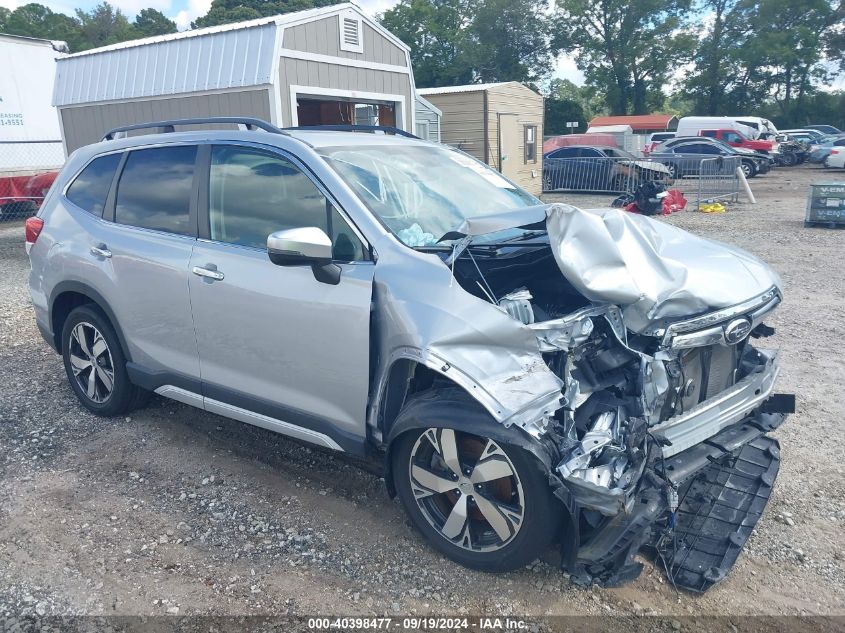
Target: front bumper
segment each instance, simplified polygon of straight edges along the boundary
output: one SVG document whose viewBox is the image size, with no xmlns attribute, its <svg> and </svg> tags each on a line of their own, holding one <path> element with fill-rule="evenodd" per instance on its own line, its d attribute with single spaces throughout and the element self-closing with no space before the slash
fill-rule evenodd
<svg viewBox="0 0 845 633">
<path fill-rule="evenodd" d="M 741 420 L 771 396 L 780 369 L 775 351 L 757 350 L 759 363 L 754 371 L 731 387 L 687 411 L 671 418 L 651 428 L 651 434 L 663 441 L 662 453 L 664 458 L 671 457 L 699 444 L 717 433 Z"/>
<path fill-rule="evenodd" d="M 709 439 L 671 457 L 654 462 L 644 475 L 631 511 L 614 516 L 590 538 L 561 559 L 576 584 L 619 585 L 638 577 L 643 565 L 634 559 L 642 549 L 661 559 L 673 585 L 700 593 L 725 577 L 737 558 L 767 504 L 779 468 L 779 447 L 777 441 L 765 434 L 780 426 L 786 419 L 786 413 L 764 413 L 758 411 L 723 429 Z M 666 482 L 671 482 L 678 499 L 677 512 L 673 504 L 673 488 Z"/>
</svg>

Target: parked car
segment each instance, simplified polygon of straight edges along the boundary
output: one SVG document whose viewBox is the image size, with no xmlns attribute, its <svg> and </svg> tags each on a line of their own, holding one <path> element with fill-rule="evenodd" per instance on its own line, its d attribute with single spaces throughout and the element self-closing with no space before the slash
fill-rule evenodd
<svg viewBox="0 0 845 633">
<path fill-rule="evenodd" d="M 835 146 L 825 160 L 824 166 L 830 168 L 845 168 L 845 148 L 841 149 Z"/>
<path fill-rule="evenodd" d="M 649 135 L 644 146 L 643 152 L 646 156 L 657 147 L 661 143 L 670 139 L 675 138 L 676 134 L 675 132 L 657 132 Z"/>
<path fill-rule="evenodd" d="M 738 248 L 698 237 L 666 223 L 616 209 L 588 212 L 566 205 L 545 205 L 483 163 L 444 145 L 391 134 L 277 128 L 260 120 L 205 119 L 215 127 L 235 120 L 252 129 L 141 134 L 143 127 L 174 130 L 185 122 L 163 121 L 113 130 L 105 140 L 72 153 L 37 216 L 26 222 L 26 245 L 32 267 L 29 284 L 37 325 L 48 344 L 61 354 L 70 386 L 81 404 L 96 415 L 119 416 L 142 404 L 150 392 L 380 465 L 390 494 L 397 494 L 412 522 L 433 546 L 462 565 L 490 571 L 520 568 L 558 540 L 564 565 L 577 582 L 615 583 L 636 577 L 642 566 L 633 559 L 641 547 L 657 547 L 676 585 L 702 591 L 726 575 L 768 501 L 778 468 L 778 442 L 766 434 L 784 421 L 792 400 L 772 392 L 779 367 L 776 352 L 755 349 L 750 338 L 772 334 L 763 322 L 782 300 L 780 280 L 770 267 Z M 135 135 L 110 141 L 131 128 Z"/>
<path fill-rule="evenodd" d="M 771 168 L 773 162 L 771 158 L 752 151 L 740 151 L 745 148 L 733 148 L 714 139 L 688 137 L 675 139 L 664 143 L 657 147 L 650 155 L 650 159 L 666 165 L 672 178 L 682 178 L 688 176 L 696 176 L 700 174 L 700 167 L 702 159 L 720 156 L 738 158 L 739 166 L 747 178 L 752 178 L 761 173 L 767 173 Z"/>
<path fill-rule="evenodd" d="M 699 131 L 698 136 L 716 139 L 732 147 L 738 148 L 742 148 L 765 154 L 776 151 L 777 147 L 777 143 L 770 140 L 760 140 L 747 137 L 739 131 L 731 129 L 706 129 Z"/>
<path fill-rule="evenodd" d="M 808 161 L 814 164 L 823 164 L 834 148 L 845 147 L 845 134 L 838 136 L 832 136 L 824 137 L 817 143 L 810 146 Z"/>
<path fill-rule="evenodd" d="M 843 131 L 835 127 L 830 125 L 820 124 L 806 125 L 805 128 L 811 129 L 815 129 L 825 134 L 832 135 L 839 135 L 843 133 Z"/>
<path fill-rule="evenodd" d="M 780 131 L 779 136 L 785 136 L 784 140 L 789 140 L 808 143 L 811 144 L 818 141 L 826 135 L 818 130 L 810 129 L 793 129 L 791 130 L 784 130 Z"/>
<path fill-rule="evenodd" d="M 700 130 L 725 129 L 731 129 L 742 133 L 745 137 L 752 138 L 758 138 L 760 134 L 759 130 L 752 122 L 740 123 L 736 119 L 729 117 L 705 116 L 689 116 L 680 118 L 676 132 L 676 137 L 689 136 L 699 136 Z"/>
<path fill-rule="evenodd" d="M 564 189 L 586 191 L 631 191 L 644 182 L 662 182 L 670 179 L 669 170 L 661 163 L 640 159 L 625 150 L 613 147 L 598 147 L 582 145 L 557 148 L 544 155 L 543 168 L 543 178 L 544 192 Z"/>
</svg>

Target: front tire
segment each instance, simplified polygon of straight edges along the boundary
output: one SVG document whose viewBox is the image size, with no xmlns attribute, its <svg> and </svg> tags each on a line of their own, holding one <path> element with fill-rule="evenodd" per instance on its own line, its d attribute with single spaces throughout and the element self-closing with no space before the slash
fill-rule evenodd
<svg viewBox="0 0 845 633">
<path fill-rule="evenodd" d="M 742 161 L 740 168 L 747 179 L 755 177 L 757 173 L 756 167 L 751 163 L 747 161 Z"/>
<path fill-rule="evenodd" d="M 411 400 L 397 419 L 398 425 L 404 416 L 413 416 L 415 422 L 425 424 L 424 428 L 416 428 L 400 436 L 392 452 L 392 470 L 398 496 L 413 524 L 437 550 L 466 567 L 491 572 L 498 572 L 516 569 L 536 559 L 551 543 L 559 526 L 560 508 L 552 494 L 541 463 L 524 449 L 505 442 L 484 437 L 484 427 L 493 422 L 486 412 L 457 390 L 447 389 L 430 392 Z M 444 410 L 462 419 L 461 428 L 478 429 L 478 434 L 442 427 Z"/>
<path fill-rule="evenodd" d="M 82 405 L 90 411 L 101 416 L 117 416 L 143 405 L 149 394 L 130 382 L 126 369 L 126 359 L 115 330 L 103 313 L 93 305 L 83 305 L 72 310 L 65 321 L 62 333 L 62 355 L 67 376 L 71 387 Z"/>
</svg>

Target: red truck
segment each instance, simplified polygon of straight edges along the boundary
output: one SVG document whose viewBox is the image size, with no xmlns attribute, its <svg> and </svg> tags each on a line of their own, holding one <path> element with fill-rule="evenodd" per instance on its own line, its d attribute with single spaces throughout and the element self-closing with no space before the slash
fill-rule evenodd
<svg viewBox="0 0 845 633">
<path fill-rule="evenodd" d="M 767 140 L 756 140 L 748 138 L 738 131 L 733 129 L 710 129 L 699 131 L 699 136 L 707 137 L 717 139 L 733 147 L 740 147 L 767 154 L 775 150 L 775 142 Z"/>
</svg>

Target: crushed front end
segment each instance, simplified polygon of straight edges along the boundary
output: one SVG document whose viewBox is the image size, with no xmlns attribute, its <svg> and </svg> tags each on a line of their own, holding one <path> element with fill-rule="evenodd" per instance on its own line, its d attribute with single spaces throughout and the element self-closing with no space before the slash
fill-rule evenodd
<svg viewBox="0 0 845 633">
<path fill-rule="evenodd" d="M 765 434 L 779 426 L 794 405 L 790 397 L 772 394 L 779 369 L 776 352 L 757 349 L 749 341 L 772 333 L 761 321 L 781 300 L 775 287 L 749 302 L 687 321 L 680 321 L 651 335 L 633 334 L 625 330 L 620 311 L 612 306 L 586 309 L 567 318 L 573 322 L 568 330 L 552 329 L 549 323 L 533 324 L 545 342 L 548 362 L 559 369 L 566 391 L 564 407 L 557 412 L 554 430 L 562 456 L 551 477 L 556 493 L 568 507 L 572 523 L 568 526 L 564 562 L 576 582 L 615 585 L 637 577 L 642 566 L 633 559 L 642 548 L 652 550 L 676 586 L 701 592 L 722 578 L 730 569 L 766 505 L 779 465 L 778 442 Z M 578 340 L 561 338 L 560 331 L 587 333 Z"/>
</svg>

